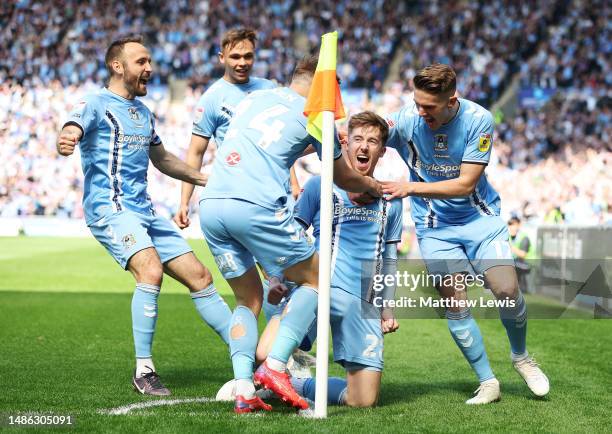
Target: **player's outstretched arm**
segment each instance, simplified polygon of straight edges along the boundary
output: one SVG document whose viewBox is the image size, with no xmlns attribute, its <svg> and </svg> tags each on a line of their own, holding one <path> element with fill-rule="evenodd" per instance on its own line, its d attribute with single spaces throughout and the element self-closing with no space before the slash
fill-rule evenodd
<svg viewBox="0 0 612 434">
<path fill-rule="evenodd" d="M 397 269 L 397 243 L 390 243 L 385 245 L 385 250 L 383 254 L 383 267 L 382 271 L 385 276 L 395 276 Z M 388 307 L 384 307 L 381 312 L 381 327 L 383 334 L 395 332 L 399 328 L 399 324 L 394 315 L 393 309 Z M 395 300 L 396 284 L 395 279 L 392 279 L 392 283 L 389 285 L 385 284 L 382 295 L 383 300 Z"/>
<path fill-rule="evenodd" d="M 386 199 L 391 200 L 397 198 L 404 198 L 408 196 L 413 196 L 424 197 L 434 199 L 446 199 L 458 197 L 464 197 L 473 193 L 480 177 L 483 173 L 486 166 L 484 164 L 470 163 L 462 163 L 460 169 L 460 173 L 458 177 L 453 179 L 435 182 L 414 182 L 400 181 L 398 182 L 386 181 L 381 182 Z"/>
<path fill-rule="evenodd" d="M 161 142 L 159 145 L 151 146 L 149 154 L 150 159 L 154 166 L 161 172 L 173 178 L 177 179 L 197 185 L 205 186 L 207 181 L 207 176 L 203 174 L 198 170 L 194 169 L 165 149 Z"/>
<path fill-rule="evenodd" d="M 334 164 L 334 183 L 340 188 L 350 192 L 359 193 L 367 193 L 375 197 L 381 197 L 383 193 L 381 184 L 373 178 L 367 176 L 363 176 L 358 173 L 349 166 L 343 157 L 335 159 Z"/>
<path fill-rule="evenodd" d="M 186 164 L 193 169 L 200 171 L 202 164 L 204 155 L 207 149 L 209 142 L 209 138 L 192 134 L 191 141 L 187 153 L 186 160 Z M 187 182 L 183 182 L 181 188 L 181 198 L 179 208 L 173 219 L 174 221 L 180 229 L 184 229 L 190 225 L 189 214 L 189 203 L 194 191 L 194 185 Z"/>
<path fill-rule="evenodd" d="M 81 138 L 83 134 L 82 130 L 77 126 L 72 124 L 68 124 L 63 127 L 59 135 L 56 145 L 57 152 L 61 155 L 68 156 L 72 154 L 77 144 Z"/>
</svg>

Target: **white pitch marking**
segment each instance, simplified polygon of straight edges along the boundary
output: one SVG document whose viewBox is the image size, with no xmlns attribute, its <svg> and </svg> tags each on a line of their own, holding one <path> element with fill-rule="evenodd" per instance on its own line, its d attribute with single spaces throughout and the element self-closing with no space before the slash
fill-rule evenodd
<svg viewBox="0 0 612 434">
<path fill-rule="evenodd" d="M 110 409 L 104 409 L 98 410 L 98 413 L 110 415 L 123 415 L 127 414 L 133 410 L 137 410 L 154 407 L 163 406 L 170 406 L 182 404 L 195 403 L 215 402 L 215 399 L 206 397 L 199 398 L 175 399 L 165 399 L 150 401 L 135 403 Z"/>
</svg>

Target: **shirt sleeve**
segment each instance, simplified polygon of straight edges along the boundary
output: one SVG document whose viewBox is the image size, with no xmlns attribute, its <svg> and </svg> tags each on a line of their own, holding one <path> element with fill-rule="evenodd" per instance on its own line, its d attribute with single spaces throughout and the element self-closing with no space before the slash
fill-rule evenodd
<svg viewBox="0 0 612 434">
<path fill-rule="evenodd" d="M 157 134 L 155 128 L 155 118 L 153 114 L 154 113 L 150 113 L 151 125 L 151 137 L 150 146 L 157 146 L 161 144 L 162 143 L 161 139 Z"/>
<path fill-rule="evenodd" d="M 529 238 L 526 236 L 524 236 L 520 244 L 520 249 L 526 252 L 528 252 L 531 244 Z"/>
<path fill-rule="evenodd" d="M 396 112 L 387 116 L 385 119 L 389 128 L 389 135 L 387 141 L 385 145 L 394 149 L 398 149 L 401 145 L 401 138 L 400 129 L 398 125 L 401 112 Z"/>
<path fill-rule="evenodd" d="M 314 218 L 320 207 L 320 176 L 314 176 L 308 180 L 304 187 L 304 189 L 297 202 L 295 208 L 295 219 L 306 229 L 312 225 Z"/>
<path fill-rule="evenodd" d="M 333 159 L 336 160 L 342 156 L 342 152 L 339 137 L 335 128 L 334 129 L 334 142 Z M 310 142 L 314 147 L 319 158 L 321 161 L 322 155 L 322 145 L 317 139 L 310 135 L 309 136 Z"/>
<path fill-rule="evenodd" d="M 98 110 L 95 103 L 95 99 L 91 96 L 87 96 L 76 104 L 68 116 L 68 118 L 64 124 L 64 126 L 71 125 L 76 125 L 81 129 L 84 135 L 96 128 L 98 121 Z"/>
<path fill-rule="evenodd" d="M 387 244 L 394 243 L 399 243 L 401 239 L 403 227 L 403 211 L 402 213 L 403 205 L 401 199 L 394 199 L 390 204 L 389 218 L 388 219 L 387 224 L 385 241 Z"/>
<path fill-rule="evenodd" d="M 215 103 L 214 94 L 210 92 L 205 92 L 196 105 L 194 109 L 192 132 L 192 134 L 207 138 L 212 137 L 216 132 L 218 125 L 218 116 Z"/>
<path fill-rule="evenodd" d="M 493 137 L 494 123 L 492 115 L 487 111 L 478 121 L 476 121 L 468 136 L 468 142 L 463 155 L 462 162 L 469 163 L 488 164 L 490 159 L 491 152 L 493 141 Z"/>
</svg>

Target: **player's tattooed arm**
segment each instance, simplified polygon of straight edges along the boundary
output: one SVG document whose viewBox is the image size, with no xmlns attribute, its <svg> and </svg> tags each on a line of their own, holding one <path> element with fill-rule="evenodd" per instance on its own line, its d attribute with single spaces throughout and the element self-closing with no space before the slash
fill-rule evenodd
<svg viewBox="0 0 612 434">
<path fill-rule="evenodd" d="M 334 183 L 342 189 L 355 193 L 367 193 L 375 197 L 382 197 L 383 191 L 381 184 L 373 178 L 361 175 L 350 167 L 344 158 L 337 158 L 334 162 Z"/>
<path fill-rule="evenodd" d="M 61 155 L 65 156 L 69 156 L 73 153 L 77 143 L 78 143 L 82 136 L 83 132 L 80 127 L 79 127 L 74 124 L 66 124 L 62 129 L 59 135 L 56 145 L 57 152 Z"/>
<path fill-rule="evenodd" d="M 163 144 L 150 147 L 149 157 L 154 166 L 161 172 L 173 178 L 177 179 L 197 185 L 205 186 L 207 182 L 207 176 L 199 171 L 191 167 L 164 148 Z"/>
<path fill-rule="evenodd" d="M 186 160 L 186 164 L 192 168 L 199 171 L 201 169 L 203 158 L 208 146 L 210 138 L 192 134 L 191 141 L 187 153 Z M 189 212 L 189 203 L 193 194 L 194 188 L 194 184 L 187 182 L 183 182 L 181 188 L 181 198 L 179 208 L 173 219 L 174 221 L 180 229 L 184 229 L 190 225 Z"/>
<path fill-rule="evenodd" d="M 385 181 L 381 182 L 386 199 L 391 200 L 397 198 L 404 198 L 410 196 L 424 197 L 434 199 L 445 199 L 468 196 L 473 193 L 482 174 L 486 166 L 484 164 L 472 163 L 462 163 L 460 169 L 460 175 L 456 178 L 435 182 L 409 182 L 403 181 L 397 182 Z"/>
</svg>

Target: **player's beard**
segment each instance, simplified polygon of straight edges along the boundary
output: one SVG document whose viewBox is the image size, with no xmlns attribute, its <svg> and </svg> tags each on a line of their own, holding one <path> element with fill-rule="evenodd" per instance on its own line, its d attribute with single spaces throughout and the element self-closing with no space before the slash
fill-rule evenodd
<svg viewBox="0 0 612 434">
<path fill-rule="evenodd" d="M 136 96 L 144 96 L 147 94 L 147 90 L 146 85 L 141 86 L 139 81 L 141 76 L 133 74 L 126 70 L 124 77 L 124 86 L 129 94 Z"/>
</svg>

